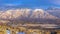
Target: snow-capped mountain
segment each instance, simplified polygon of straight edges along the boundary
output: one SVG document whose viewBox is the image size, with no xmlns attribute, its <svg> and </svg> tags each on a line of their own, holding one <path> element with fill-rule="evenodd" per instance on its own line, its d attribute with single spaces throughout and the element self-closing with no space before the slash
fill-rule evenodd
<svg viewBox="0 0 60 34">
<path fill-rule="evenodd" d="M 3 12 L 4 11 L 0 11 L 0 18 L 7 19 L 11 19 L 16 18 L 14 19 L 19 18 L 29 18 L 27 19 L 32 18 L 36 19 L 35 18 L 49 19 L 57 19 L 59 17 L 56 17 L 50 14 L 46 11 L 45 11 L 42 9 L 33 9 L 35 10 L 29 9 L 13 9 L 15 10 L 10 9 L 12 10 L 7 10 Z"/>
<path fill-rule="evenodd" d="M 42 18 L 46 19 L 44 18 L 49 19 L 53 19 L 58 18 L 54 16 L 49 14 L 49 13 L 41 9 L 35 9 L 32 13 L 31 17 L 38 18 Z"/>
<path fill-rule="evenodd" d="M 46 10 L 48 13 L 59 18 L 60 18 L 60 8 L 50 8 Z"/>
<path fill-rule="evenodd" d="M 56 12 L 51 9 L 51 10 L 49 9 L 49 10 L 43 10 L 43 9 L 27 9 L 27 8 L 24 8 L 24 9 L 9 9 L 4 11 L 0 11 L 0 19 L 3 19 L 4 20 L 4 19 L 6 20 L 9 19 L 9 22 L 12 19 L 14 21 L 14 20 L 17 20 L 19 23 L 20 21 L 24 21 L 24 22 L 31 22 L 32 23 L 32 22 L 37 22 L 37 23 L 57 23 L 58 22 L 58 23 L 60 22 L 59 20 L 60 18 L 58 17 L 59 15 L 60 14 L 58 10 L 58 13 L 57 13 L 57 11 Z M 56 15 L 55 13 L 57 13 Z M 53 13 L 54 13 L 54 14 Z M 58 13 L 59 13 L 59 14 Z M 56 16 L 57 15 L 57 16 Z"/>
</svg>

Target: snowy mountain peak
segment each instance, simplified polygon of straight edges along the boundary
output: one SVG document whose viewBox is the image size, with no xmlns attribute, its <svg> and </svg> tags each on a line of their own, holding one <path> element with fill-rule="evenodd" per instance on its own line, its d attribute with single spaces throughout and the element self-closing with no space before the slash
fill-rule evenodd
<svg viewBox="0 0 60 34">
<path fill-rule="evenodd" d="M 0 18 L 8 19 L 15 18 L 13 19 L 20 18 L 29 18 L 27 19 L 31 18 L 35 18 L 34 19 L 38 18 L 41 19 L 39 18 L 48 19 L 54 19 L 58 18 L 50 14 L 42 9 L 33 9 L 35 10 L 29 9 L 13 9 L 15 10 L 10 9 L 12 10 L 7 10 L 1 13 L 0 11 Z"/>
</svg>

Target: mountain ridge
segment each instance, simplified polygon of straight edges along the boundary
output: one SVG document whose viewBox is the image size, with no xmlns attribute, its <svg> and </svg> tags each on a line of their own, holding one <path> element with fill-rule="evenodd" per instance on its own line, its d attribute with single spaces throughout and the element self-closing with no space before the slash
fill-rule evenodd
<svg viewBox="0 0 60 34">
<path fill-rule="evenodd" d="M 14 9 L 16 10 L 8 10 L 4 12 L 2 10 L 0 13 L 2 14 L 0 14 L 3 18 L 3 16 L 11 18 L 11 17 L 15 18 L 21 16 L 19 17 L 24 17 L 37 18 L 49 18 L 47 19 L 51 18 L 53 19 L 53 18 L 56 19 L 54 18 L 58 18 L 54 16 L 49 14 L 49 13 L 41 9 L 33 9 L 35 10 L 29 9 L 20 9 L 22 10 L 18 9 Z"/>
<path fill-rule="evenodd" d="M 32 22 L 43 23 L 59 23 L 59 21 L 60 18 L 50 13 L 50 10 L 37 9 L 30 9 L 24 8 L 26 9 L 11 9 L 4 11 L 0 11 L 0 19 L 3 19 L 8 20 L 8 19 L 12 21 L 16 20 L 16 21 L 20 22 L 18 21 L 28 22 Z M 51 12 L 55 12 L 53 11 L 51 10 Z M 59 11 L 58 10 L 58 12 L 59 12 Z M 58 22 L 57 22 L 57 21 L 58 21 Z"/>
</svg>

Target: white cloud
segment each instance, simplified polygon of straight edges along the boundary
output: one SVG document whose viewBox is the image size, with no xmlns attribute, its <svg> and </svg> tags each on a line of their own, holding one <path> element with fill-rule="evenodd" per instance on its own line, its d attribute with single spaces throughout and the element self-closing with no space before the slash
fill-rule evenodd
<svg viewBox="0 0 60 34">
<path fill-rule="evenodd" d="M 10 6 L 14 6 L 16 4 L 6 4 L 4 5 Z"/>
<path fill-rule="evenodd" d="M 60 0 L 49 0 L 52 4 L 59 5 L 60 5 Z"/>
<path fill-rule="evenodd" d="M 3 4 L 6 6 L 16 6 L 21 4 Z"/>
</svg>

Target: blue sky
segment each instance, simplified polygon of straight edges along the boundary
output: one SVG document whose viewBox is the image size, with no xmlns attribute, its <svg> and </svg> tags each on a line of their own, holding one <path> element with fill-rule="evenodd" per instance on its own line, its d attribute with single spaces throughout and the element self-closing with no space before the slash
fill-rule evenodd
<svg viewBox="0 0 60 34">
<path fill-rule="evenodd" d="M 18 8 L 18 6 L 22 7 L 26 7 L 27 9 L 27 7 L 32 8 L 46 8 L 51 6 L 56 7 L 60 7 L 60 0 L 0 0 L 0 6 L 17 6 Z"/>
</svg>

